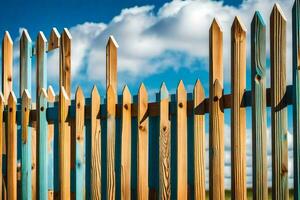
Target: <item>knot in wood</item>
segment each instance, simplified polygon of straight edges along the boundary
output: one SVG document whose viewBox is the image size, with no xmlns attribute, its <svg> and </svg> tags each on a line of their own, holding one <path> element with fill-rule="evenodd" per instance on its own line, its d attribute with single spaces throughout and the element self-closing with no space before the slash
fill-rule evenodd
<svg viewBox="0 0 300 200">
<path fill-rule="evenodd" d="M 288 170 L 287 166 L 284 164 L 282 166 L 282 173 L 283 175 L 287 174 Z"/>
<path fill-rule="evenodd" d="M 219 100 L 219 97 L 218 96 L 214 96 L 213 100 L 215 101 L 215 102 Z"/>
<path fill-rule="evenodd" d="M 257 74 L 256 76 L 256 80 L 259 81 L 260 81 L 262 77 L 260 76 L 262 75 Z"/>
<path fill-rule="evenodd" d="M 166 126 L 163 126 L 163 131 L 166 132 L 167 128 Z"/>
<path fill-rule="evenodd" d="M 44 110 L 44 106 L 40 106 L 42 107 L 40 109 L 42 113 Z"/>
<path fill-rule="evenodd" d="M 79 102 L 77 105 L 78 110 L 79 109 L 81 105 L 80 104 Z"/>
<path fill-rule="evenodd" d="M 24 112 L 27 112 L 27 107 L 25 107 L 24 110 Z"/>
<path fill-rule="evenodd" d="M 32 170 L 36 169 L 35 168 L 35 163 L 33 163 L 31 167 Z"/>
<path fill-rule="evenodd" d="M 142 131 L 145 131 L 145 127 L 143 125 L 139 125 L 139 129 Z"/>
<path fill-rule="evenodd" d="M 181 101 L 179 104 L 180 109 L 181 108 L 183 107 L 183 103 Z"/>
<path fill-rule="evenodd" d="M 13 112 L 11 111 L 13 110 L 11 106 L 9 109 L 9 112 Z"/>
<path fill-rule="evenodd" d="M 11 76 L 8 76 L 7 81 L 11 82 L 12 80 Z"/>
<path fill-rule="evenodd" d="M 127 111 L 128 109 L 128 104 L 125 104 L 124 107 Z"/>
</svg>

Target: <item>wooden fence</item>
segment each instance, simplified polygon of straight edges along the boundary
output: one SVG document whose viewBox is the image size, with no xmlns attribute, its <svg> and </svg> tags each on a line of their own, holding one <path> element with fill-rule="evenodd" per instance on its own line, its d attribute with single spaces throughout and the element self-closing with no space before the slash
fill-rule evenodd
<svg viewBox="0 0 300 200">
<path fill-rule="evenodd" d="M 294 199 L 300 199 L 300 0 L 296 0 L 293 9 L 293 85 L 286 86 L 286 19 L 277 3 L 273 8 L 270 18 L 270 57 L 271 87 L 266 89 L 266 26 L 259 12 L 255 13 L 251 25 L 251 75 L 252 91 L 246 91 L 246 28 L 238 17 L 234 19 L 231 30 L 231 94 L 223 94 L 223 32 L 217 20 L 213 20 L 209 33 L 209 60 L 210 78 L 209 97 L 205 96 L 204 90 L 199 80 L 196 83 L 192 94 L 187 94 L 182 80 L 178 85 L 176 94 L 170 95 L 165 84 L 162 84 L 157 101 L 149 103 L 146 87 L 141 83 L 137 96 L 132 97 L 129 88 L 125 86 L 120 97 L 117 96 L 117 44 L 113 37 L 109 38 L 106 49 L 106 72 L 107 82 L 106 99 L 101 98 L 96 87 L 92 89 L 90 97 L 85 97 L 81 88 L 77 89 L 74 100 L 70 100 L 71 88 L 71 36 L 68 30 L 64 29 L 61 35 L 53 28 L 48 41 L 41 31 L 38 35 L 36 41 L 32 42 L 25 29 L 20 39 L 20 91 L 18 100 L 12 88 L 13 43 L 7 31 L 2 42 L 2 93 L 0 97 L 0 155 L 0 179 L 0 199 L 68 199 L 72 198 L 81 199 L 171 199 L 206 199 L 205 176 L 205 113 L 209 113 L 209 199 L 225 199 L 224 178 L 224 109 L 231 109 L 231 161 L 232 199 L 247 199 L 246 170 L 246 120 L 245 107 L 252 107 L 253 164 L 253 198 L 263 200 L 268 199 L 266 129 L 266 106 L 271 107 L 272 137 L 272 199 L 288 199 L 289 193 L 288 180 L 287 105 L 293 105 L 294 143 Z M 59 76 L 60 90 L 59 95 L 54 94 L 53 89 L 47 85 L 47 52 L 59 48 L 60 67 Z M 36 99 L 31 99 L 31 71 L 33 56 L 36 60 Z"/>
</svg>

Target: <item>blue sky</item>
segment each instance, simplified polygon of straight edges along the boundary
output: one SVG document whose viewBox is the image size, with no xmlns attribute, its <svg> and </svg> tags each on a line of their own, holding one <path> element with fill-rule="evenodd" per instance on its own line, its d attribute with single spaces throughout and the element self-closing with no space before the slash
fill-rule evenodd
<svg viewBox="0 0 300 200">
<path fill-rule="evenodd" d="M 27 29 L 32 39 L 36 38 L 38 31 L 43 31 L 48 38 L 52 27 L 56 27 L 60 32 L 64 27 L 69 28 L 73 38 L 72 49 L 72 93 L 79 84 L 84 88 L 84 92 L 87 96 L 95 83 L 100 90 L 101 95 L 105 94 L 104 88 L 105 78 L 105 47 L 108 36 L 113 34 L 119 45 L 118 75 L 119 85 L 119 94 L 125 82 L 129 85 L 131 92 L 136 95 L 140 83 L 144 82 L 150 94 L 151 101 L 155 99 L 155 93 L 159 91 L 160 84 L 165 81 L 170 92 L 174 94 L 179 80 L 183 79 L 188 92 L 192 92 L 195 81 L 199 77 L 208 95 L 208 32 L 212 18 L 217 17 L 223 29 L 224 35 L 224 87 L 225 93 L 230 93 L 230 27 L 235 16 L 239 15 L 247 28 L 247 89 L 250 90 L 250 23 L 255 10 L 260 10 L 267 24 L 267 35 L 269 39 L 269 16 L 273 5 L 276 1 L 281 5 L 288 21 L 287 40 L 287 80 L 290 85 L 292 78 L 291 67 L 291 10 L 294 0 L 249 0 L 245 1 L 237 0 L 214 1 L 206 0 L 191 1 L 133 0 L 119 1 L 113 0 L 97 1 L 63 0 L 41 1 L 12 0 L 2 2 L 0 10 L 0 36 L 8 29 L 14 42 L 14 88 L 18 91 L 19 80 L 18 73 L 19 68 L 18 45 L 18 38 L 23 28 Z M 48 83 L 54 86 L 54 91 L 58 92 L 58 52 L 56 51 L 48 54 Z M 249 108 L 247 114 L 247 166 L 248 184 L 251 185 L 251 113 Z M 230 136 L 230 111 L 225 111 L 225 135 Z M 292 137 L 289 133 L 289 157 L 292 158 Z M 291 179 L 293 174 L 292 159 L 290 159 L 289 172 Z M 289 107 L 289 130 L 292 134 L 291 123 L 291 110 Z M 268 145 L 269 155 L 268 161 L 270 165 L 270 134 L 268 130 L 269 143 Z M 230 174 L 230 163 L 226 163 L 225 172 Z M 230 161 L 230 151 L 226 151 L 225 158 Z M 226 186 L 230 188 L 230 179 L 226 178 Z M 33 68 L 33 82 L 35 78 L 35 62 Z M 224 143 L 230 148 L 230 139 Z M 267 74 L 267 85 L 270 85 L 269 76 Z M 270 122 L 270 110 L 268 110 L 268 122 Z M 269 43 L 267 43 L 267 51 L 269 56 Z M 292 185 L 292 179 L 288 182 Z"/>
</svg>

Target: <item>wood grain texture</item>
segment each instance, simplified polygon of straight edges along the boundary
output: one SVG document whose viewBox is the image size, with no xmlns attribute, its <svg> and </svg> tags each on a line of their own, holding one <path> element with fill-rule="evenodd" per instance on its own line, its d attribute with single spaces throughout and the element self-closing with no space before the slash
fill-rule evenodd
<svg viewBox="0 0 300 200">
<path fill-rule="evenodd" d="M 32 41 L 27 31 L 28 30 L 23 30 L 20 40 L 20 93 L 19 93 L 21 97 L 25 89 L 27 89 L 30 95 L 31 93 L 31 83 L 32 55 Z"/>
<path fill-rule="evenodd" d="M 204 89 L 200 81 L 198 79 L 194 87 L 193 97 L 194 99 L 194 194 L 194 198 L 197 199 L 205 199 L 205 143 L 205 109 L 204 105 L 205 95 Z"/>
<path fill-rule="evenodd" d="M 2 156 L 3 152 L 2 148 L 3 140 L 5 132 L 4 125 L 4 117 L 3 119 L 4 109 L 5 101 L 3 96 L 1 92 L 0 93 L 0 156 L 1 154 L 0 159 L 0 200 L 2 200 L 2 196 L 4 200 L 6 198 L 5 191 L 3 188 L 5 185 L 3 183 L 3 167 L 1 167 L 7 163 L 5 163 L 3 161 Z"/>
<path fill-rule="evenodd" d="M 22 150 L 21 170 L 21 193 L 22 199 L 32 199 L 32 183 L 31 164 L 32 166 L 31 157 L 31 152 L 32 154 L 31 145 L 31 128 L 29 125 L 30 119 L 29 119 L 31 107 L 31 97 L 29 92 L 26 88 L 23 92 L 22 97 L 22 101 L 21 122 L 22 143 L 21 152 Z"/>
<path fill-rule="evenodd" d="M 8 97 L 8 102 L 7 129 L 7 181 L 7 196 L 9 200 L 16 200 L 17 198 L 17 129 L 16 112 L 16 108 L 17 100 L 13 91 L 11 91 Z"/>
<path fill-rule="evenodd" d="M 76 199 L 81 200 L 81 199 L 85 199 L 85 186 L 86 188 L 85 181 L 85 126 L 84 122 L 85 120 L 84 116 L 85 108 L 85 98 L 82 89 L 78 87 L 75 95 L 76 107 L 75 122 L 76 122 L 75 126 L 76 140 Z"/>
<path fill-rule="evenodd" d="M 123 90 L 122 113 L 122 134 L 121 155 L 121 199 L 124 200 L 130 200 L 131 198 L 131 107 L 132 99 L 131 94 L 128 87 L 126 85 Z"/>
<path fill-rule="evenodd" d="M 38 165 L 38 175 L 39 173 L 38 180 L 38 193 L 39 199 L 48 199 L 48 131 L 48 125 L 46 113 L 47 105 L 48 101 L 47 100 L 47 91 L 43 88 L 41 88 L 38 98 L 39 98 L 38 103 L 38 115 L 37 124 L 38 146 L 38 150 L 39 148 L 38 155 L 39 160 Z"/>
<path fill-rule="evenodd" d="M 56 27 L 52 28 L 49 39 L 48 47 L 48 51 L 51 51 L 55 49 L 60 47 L 60 35 L 57 29 L 55 28 Z"/>
<path fill-rule="evenodd" d="M 275 4 L 271 14 L 270 21 L 270 45 L 271 67 L 271 107 L 272 141 L 272 198 L 275 200 L 284 199 L 288 199 L 288 156 L 287 133 L 287 109 L 285 103 L 284 96 L 286 92 L 286 20 L 281 9 L 278 4 Z"/>
<path fill-rule="evenodd" d="M 59 79 L 60 87 L 62 86 L 64 87 L 66 92 L 69 97 L 71 96 L 71 43 L 72 37 L 68 29 L 64 28 L 64 29 L 61 35 L 60 42 L 60 57 L 59 55 L 60 61 L 60 68 Z"/>
<path fill-rule="evenodd" d="M 48 123 L 48 200 L 52 200 L 54 197 L 54 123 Z M 55 101 L 55 94 L 53 89 L 52 86 L 49 86 L 47 92 L 48 99 L 48 103 L 54 103 Z"/>
<path fill-rule="evenodd" d="M 171 165 L 170 161 L 171 155 L 171 131 L 169 115 L 169 93 L 165 84 L 164 82 L 161 86 L 160 91 L 160 124 L 159 147 L 159 199 L 170 199 L 171 197 Z"/>
<path fill-rule="evenodd" d="M 116 186 L 115 173 L 115 144 L 116 124 L 115 118 L 116 108 L 116 95 L 114 89 L 110 84 L 107 89 L 107 199 L 111 200 L 115 199 Z"/>
<path fill-rule="evenodd" d="M 180 81 L 178 85 L 176 93 L 177 107 L 177 199 L 182 199 L 180 200 L 187 199 L 188 197 L 188 181 L 187 160 L 187 94 L 184 85 L 182 81 Z"/>
<path fill-rule="evenodd" d="M 253 18 L 251 25 L 251 74 L 252 96 L 252 135 L 253 175 L 253 195 L 254 200 L 263 200 L 268 198 L 268 186 L 267 173 L 268 169 L 267 162 L 267 154 L 266 127 L 266 26 L 264 21 L 262 17 L 259 12 L 256 12 Z"/>
<path fill-rule="evenodd" d="M 225 199 L 224 180 L 224 109 L 223 98 L 221 98 L 223 94 L 223 33 L 221 28 L 219 24 L 216 19 L 214 19 L 210 28 L 209 38 L 210 48 L 209 46 L 210 52 L 209 56 L 210 64 L 209 62 L 210 70 L 209 72 L 210 76 L 210 82 L 209 113 L 210 111 L 209 120 L 209 135 L 210 133 L 209 142 L 209 199 L 223 200 Z"/>
<path fill-rule="evenodd" d="M 147 91 L 144 84 L 142 83 L 139 88 L 138 95 L 138 125 L 137 148 L 137 185 L 137 199 L 141 200 L 145 200 L 148 199 L 149 194 L 148 181 L 149 177 L 148 176 L 148 165 L 149 145 L 148 147 L 149 140 L 148 142 L 149 136 L 149 125 L 147 112 L 148 108 L 148 96 Z"/>
<path fill-rule="evenodd" d="M 244 92 L 246 88 L 246 28 L 237 16 L 235 18 L 231 28 L 231 83 L 232 99 L 231 116 L 231 141 L 232 149 L 231 147 L 232 179 L 232 199 L 240 200 L 247 199 L 246 171 L 246 112 L 245 108 L 241 107 L 243 99 Z"/>
<path fill-rule="evenodd" d="M 42 88 L 47 88 L 47 40 L 43 33 L 44 32 L 39 32 L 38 37 L 37 35 L 36 50 L 36 60 L 37 58 L 36 67 L 36 81 L 37 85 L 36 86 L 36 96 L 37 102 L 36 100 L 37 106 L 39 101 L 38 97 Z"/>
<path fill-rule="evenodd" d="M 60 182 L 60 199 L 70 199 L 70 180 L 71 172 L 70 174 L 71 162 L 71 138 L 69 126 L 67 120 L 68 113 L 70 102 L 69 98 L 63 86 L 60 88 L 59 101 L 59 160 Z"/>
<path fill-rule="evenodd" d="M 100 96 L 99 94 L 96 86 L 94 86 L 91 93 L 91 173 L 91 199 L 101 200 L 101 162 L 102 164 L 101 157 L 101 127 L 99 114 L 100 112 Z"/>
<path fill-rule="evenodd" d="M 293 137 L 294 149 L 294 200 L 300 200 L 300 0 L 295 0 L 292 13 L 293 17 L 293 59 L 293 103 L 293 131 L 294 139 Z"/>
<path fill-rule="evenodd" d="M 112 86 L 115 91 L 115 92 L 117 96 L 117 50 L 119 46 L 113 36 L 110 36 L 107 43 L 106 50 L 106 87 L 108 88 L 109 85 L 113 85 Z"/>
<path fill-rule="evenodd" d="M 12 86 L 13 80 L 13 42 L 8 31 L 6 31 L 4 37 L 2 41 L 2 91 L 5 101 L 7 101 L 10 91 L 12 91 L 13 84 Z"/>
</svg>

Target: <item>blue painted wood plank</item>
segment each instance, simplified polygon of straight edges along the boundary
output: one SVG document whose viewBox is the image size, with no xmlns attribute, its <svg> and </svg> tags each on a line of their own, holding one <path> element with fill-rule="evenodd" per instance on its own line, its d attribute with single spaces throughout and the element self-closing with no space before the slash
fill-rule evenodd
<svg viewBox="0 0 300 200">
<path fill-rule="evenodd" d="M 295 0 L 292 13 L 293 17 L 292 23 L 293 29 L 293 124 L 294 136 L 293 140 L 294 144 L 294 200 L 300 200 L 300 0 Z"/>
</svg>

